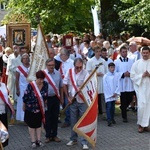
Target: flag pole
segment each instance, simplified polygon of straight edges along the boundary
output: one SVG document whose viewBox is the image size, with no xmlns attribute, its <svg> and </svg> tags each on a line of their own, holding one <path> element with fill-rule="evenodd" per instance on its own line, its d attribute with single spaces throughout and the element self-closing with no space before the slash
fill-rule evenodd
<svg viewBox="0 0 150 150">
<path fill-rule="evenodd" d="M 100 64 L 96 65 L 95 69 L 94 69 L 86 80 L 81 86 L 80 89 L 81 90 L 85 85 L 88 81 L 93 75 L 100 66 L 101 65 L 103 65 L 103 63 L 98 63 Z"/>
<path fill-rule="evenodd" d="M 99 63 L 98 66 L 97 64 L 95 68 L 86 80 L 81 86 L 82 87 L 80 87 L 78 92 L 76 92 L 71 101 L 72 101 L 72 103 L 68 103 L 65 107 L 61 112 L 61 114 L 64 114 L 66 110 L 70 105 L 74 103 L 75 99 L 75 98 L 80 91 L 85 85 L 88 81 L 93 75 L 100 66 L 101 65 L 103 65 L 103 63 Z"/>
</svg>

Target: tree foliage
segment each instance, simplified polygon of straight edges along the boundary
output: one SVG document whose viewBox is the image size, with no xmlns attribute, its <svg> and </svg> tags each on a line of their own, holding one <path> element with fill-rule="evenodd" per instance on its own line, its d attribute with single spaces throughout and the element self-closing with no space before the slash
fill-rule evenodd
<svg viewBox="0 0 150 150">
<path fill-rule="evenodd" d="M 8 5 L 8 9 L 10 9 L 10 13 L 8 14 L 13 14 L 17 13 L 26 14 L 31 21 L 32 27 L 36 27 L 40 20 L 45 32 L 49 32 L 50 31 L 54 33 L 62 33 L 68 30 L 76 30 L 84 32 L 86 30 L 92 29 L 90 28 L 93 27 L 93 23 L 92 16 L 90 10 L 91 5 L 93 5 L 93 0 L 84 1 L 78 0 L 29 0 L 10 0 Z"/>
<path fill-rule="evenodd" d="M 121 13 L 119 13 L 121 20 L 122 20 L 126 23 L 130 25 L 139 24 L 137 25 L 143 26 L 146 30 L 150 30 L 150 1 L 148 0 L 122 0 L 122 2 L 130 5 L 130 7 L 119 12 Z"/>
<path fill-rule="evenodd" d="M 44 29 L 45 33 L 53 32 L 54 33 L 63 33 L 69 31 L 77 31 L 84 32 L 92 30 L 93 32 L 93 20 L 91 12 L 91 6 L 96 4 L 99 8 L 99 17 L 101 20 L 104 34 L 117 34 L 123 31 L 127 31 L 131 32 L 136 35 L 136 34 L 140 34 L 145 31 L 150 29 L 150 9 L 149 11 L 150 5 L 149 0 L 9 0 L 8 6 L 9 14 L 5 17 L 6 21 L 12 14 L 26 14 L 29 19 L 31 23 L 32 27 L 36 28 L 38 23 L 40 22 Z"/>
</svg>

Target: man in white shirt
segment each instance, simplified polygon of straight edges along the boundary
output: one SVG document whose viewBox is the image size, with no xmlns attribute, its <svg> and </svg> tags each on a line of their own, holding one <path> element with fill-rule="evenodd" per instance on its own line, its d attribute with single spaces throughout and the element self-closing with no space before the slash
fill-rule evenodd
<svg viewBox="0 0 150 150">
<path fill-rule="evenodd" d="M 133 60 L 127 57 L 127 48 L 125 47 L 121 47 L 120 49 L 120 53 L 121 57 L 120 57 L 114 61 L 114 62 L 116 66 L 116 67 L 115 71 L 118 72 L 122 73 L 122 76 L 120 82 L 120 90 L 121 94 L 120 97 L 121 105 L 120 109 L 121 107 L 122 119 L 123 117 L 123 122 L 128 122 L 127 117 L 127 108 L 131 102 L 133 98 L 134 92 L 133 84 L 130 78 L 130 72 L 133 62 Z"/>
<path fill-rule="evenodd" d="M 68 50 L 64 48 L 63 48 L 60 53 L 60 58 L 62 63 L 61 64 L 59 70 L 61 74 L 63 80 L 66 74 L 69 69 L 74 67 L 73 62 L 73 60 L 69 58 L 70 54 Z M 70 111 L 69 107 L 68 107 L 65 113 L 66 115 L 65 120 L 62 126 L 62 128 L 70 126 Z M 64 97 L 64 107 L 68 104 L 68 100 L 67 97 Z"/>
<path fill-rule="evenodd" d="M 61 64 L 59 70 L 62 76 L 63 79 L 67 71 L 71 68 L 73 68 L 73 60 L 69 58 L 70 54 L 68 50 L 64 48 L 60 51 L 60 59 L 62 63 Z"/>
<path fill-rule="evenodd" d="M 129 58 L 134 59 L 134 61 L 136 61 L 140 59 L 141 57 L 141 55 L 137 48 L 137 46 L 136 42 L 130 42 L 129 45 L 129 49 L 130 51 L 128 55 Z"/>
<path fill-rule="evenodd" d="M 69 69 L 63 81 L 64 87 L 64 91 L 66 96 L 68 100 L 71 105 L 70 106 L 70 110 L 71 128 L 71 136 L 70 140 L 67 144 L 67 146 L 71 146 L 75 144 L 77 144 L 77 140 L 78 136 L 73 130 L 74 125 L 76 124 L 79 118 L 83 115 L 87 108 L 87 106 L 85 102 L 83 100 L 79 93 L 78 94 L 75 98 L 73 102 L 72 101 L 73 98 L 76 93 L 84 82 L 88 77 L 89 76 L 88 72 L 84 69 L 83 68 L 83 60 L 80 58 L 76 58 L 74 62 L 74 67 L 71 69 Z M 88 149 L 87 143 L 89 143 L 85 139 L 81 137 L 80 140 L 81 144 L 83 145 L 83 149 Z"/>
<path fill-rule="evenodd" d="M 86 65 L 86 69 L 90 74 L 100 62 L 101 63 L 103 64 L 97 69 L 98 83 L 98 105 L 99 113 L 105 115 L 106 111 L 106 107 L 104 98 L 103 87 L 103 78 L 104 74 L 106 74 L 108 70 L 108 68 L 105 60 L 102 58 L 101 58 L 100 54 L 101 56 L 101 48 L 99 46 L 95 46 L 97 47 L 94 47 L 95 56 L 89 60 L 88 60 Z"/>
</svg>

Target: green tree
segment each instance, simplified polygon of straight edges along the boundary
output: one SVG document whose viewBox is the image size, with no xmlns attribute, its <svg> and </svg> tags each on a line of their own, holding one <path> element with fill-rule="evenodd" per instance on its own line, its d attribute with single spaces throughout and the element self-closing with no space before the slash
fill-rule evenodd
<svg viewBox="0 0 150 150">
<path fill-rule="evenodd" d="M 127 4 L 131 7 L 122 10 L 122 11 L 119 12 L 120 19 L 124 21 L 124 23 L 130 26 L 130 27 L 134 27 L 136 31 L 137 27 L 139 27 L 137 28 L 142 30 L 140 31 L 149 31 L 150 29 L 150 4 L 149 0 L 123 0 L 121 1 L 125 4 Z"/>
<path fill-rule="evenodd" d="M 92 4 L 93 6 L 93 0 L 84 1 L 78 0 L 28 0 L 9 0 L 8 8 L 10 11 L 7 17 L 11 14 L 26 14 L 30 20 L 33 27 L 37 27 L 37 25 L 40 21 L 46 33 L 52 31 L 50 32 L 57 33 L 62 33 L 69 30 L 79 31 L 84 32 L 91 29 L 91 26 L 93 29 L 93 23 L 92 16 L 90 10 Z"/>
</svg>

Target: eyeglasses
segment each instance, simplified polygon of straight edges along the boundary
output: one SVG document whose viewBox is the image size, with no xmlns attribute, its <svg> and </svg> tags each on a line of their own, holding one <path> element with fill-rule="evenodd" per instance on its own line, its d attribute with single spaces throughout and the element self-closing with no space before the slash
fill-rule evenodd
<svg viewBox="0 0 150 150">
<path fill-rule="evenodd" d="M 60 54 L 60 56 L 67 56 L 64 54 Z"/>
<path fill-rule="evenodd" d="M 56 66 L 54 65 L 46 65 L 49 66 Z"/>
<path fill-rule="evenodd" d="M 24 59 L 30 59 L 28 57 L 26 58 L 21 58 Z"/>
<path fill-rule="evenodd" d="M 76 69 L 82 69 L 83 66 L 77 67 L 79 66 L 75 66 Z"/>
</svg>

